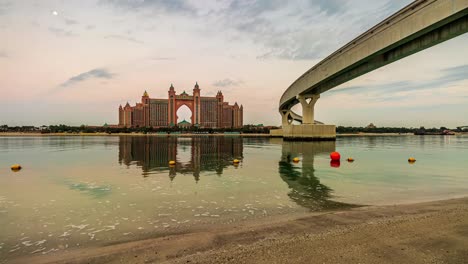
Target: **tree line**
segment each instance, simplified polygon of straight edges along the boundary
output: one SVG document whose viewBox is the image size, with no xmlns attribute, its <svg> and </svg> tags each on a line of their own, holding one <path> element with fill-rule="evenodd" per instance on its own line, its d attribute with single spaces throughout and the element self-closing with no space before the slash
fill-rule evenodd
<svg viewBox="0 0 468 264">
<path fill-rule="evenodd" d="M 161 127 L 157 128 L 151 127 L 119 127 L 103 125 L 105 126 L 88 126 L 84 125 L 78 126 L 71 126 L 60 124 L 61 125 L 39 126 L 41 127 L 29 126 L 16 126 L 0 125 L 0 132 L 43 133 L 41 134 L 54 133 L 106 133 L 110 134 L 115 133 L 186 133 L 204 134 L 223 133 L 263 133 L 268 134 L 271 127 L 267 127 L 255 125 L 245 125 L 241 128 L 202 128 L 194 126 L 184 127 L 179 127 L 175 126 L 171 127 Z"/>
<path fill-rule="evenodd" d="M 421 127 L 417 128 L 395 127 L 354 127 L 336 126 L 336 132 L 341 134 L 366 133 L 410 133 L 420 134 L 429 133 L 440 133 L 444 131 L 449 130 L 456 132 L 462 132 L 464 131 L 460 126 L 455 129 L 449 129 L 443 126 L 439 128 L 429 128 Z M 468 131 L 466 128 L 465 131 Z"/>
<path fill-rule="evenodd" d="M 29 132 L 44 133 L 107 133 L 179 133 L 201 133 L 206 134 L 231 132 L 236 133 L 262 133 L 266 134 L 270 132 L 270 129 L 275 129 L 280 127 L 255 125 L 245 125 L 241 128 L 200 128 L 195 126 L 183 127 L 179 127 L 175 126 L 171 127 L 162 127 L 158 128 L 148 127 L 119 127 L 103 125 L 105 126 L 88 126 L 84 125 L 78 126 L 70 126 L 62 124 L 58 125 L 54 125 L 37 127 L 33 126 L 16 126 L 0 125 L 0 132 L 20 132 L 25 133 Z M 459 127 L 455 129 L 448 129 L 447 127 L 433 128 L 429 128 L 421 127 L 417 128 L 393 127 L 361 127 L 337 126 L 335 131 L 339 134 L 368 133 L 414 133 L 418 134 L 433 133 L 439 133 L 448 130 L 456 132 L 468 132 L 468 128 Z"/>
</svg>

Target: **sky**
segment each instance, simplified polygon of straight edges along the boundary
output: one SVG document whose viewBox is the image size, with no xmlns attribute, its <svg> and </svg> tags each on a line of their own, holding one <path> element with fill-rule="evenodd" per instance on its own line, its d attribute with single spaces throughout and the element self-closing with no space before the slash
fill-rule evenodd
<svg viewBox="0 0 468 264">
<path fill-rule="evenodd" d="M 118 124 L 118 105 L 128 102 L 133 105 L 141 100 L 141 96 L 146 89 L 152 98 L 166 98 L 171 82 L 179 94 L 185 90 L 190 94 L 196 81 L 200 86 L 202 95 L 214 96 L 219 89 L 223 92 L 225 101 L 244 105 L 244 124 L 280 125 L 281 118 L 278 112 L 279 99 L 289 85 L 312 66 L 371 27 L 411 2 L 407 0 L 205 0 L 83 0 L 79 1 L 51 0 L 0 0 L 0 124 L 17 125 L 49 125 L 56 124 L 79 125 Z M 325 123 L 348 126 L 365 126 L 372 122 L 378 126 L 435 127 L 468 125 L 468 33 L 350 81 L 322 94 L 315 107 L 315 118 Z"/>
</svg>

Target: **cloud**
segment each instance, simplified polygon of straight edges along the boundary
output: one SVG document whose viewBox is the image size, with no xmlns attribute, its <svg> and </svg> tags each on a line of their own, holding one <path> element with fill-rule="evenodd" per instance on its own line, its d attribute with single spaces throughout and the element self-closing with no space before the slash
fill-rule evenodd
<svg viewBox="0 0 468 264">
<path fill-rule="evenodd" d="M 355 1 L 333 0 L 288 1 L 272 0 L 234 0 L 225 8 L 209 14 L 218 17 L 221 32 L 225 31 L 239 39 L 248 40 L 263 48 L 263 52 L 258 53 L 257 59 L 264 59 L 275 58 L 297 60 L 310 60 L 323 58 L 340 47 L 366 29 L 369 28 L 409 2 L 409 0 L 385 1 L 373 1 L 365 0 Z"/>
<path fill-rule="evenodd" d="M 468 63 L 467 65 L 463 65 L 445 68 L 440 71 L 441 74 L 429 80 L 418 81 L 408 80 L 379 84 L 373 84 L 361 86 L 352 86 L 339 89 L 333 89 L 327 92 L 327 94 L 340 93 L 354 94 L 355 92 L 374 94 L 380 97 L 383 95 L 392 97 L 384 100 L 395 100 L 395 98 L 391 95 L 396 92 L 400 92 L 420 90 L 428 90 L 443 86 L 448 86 L 455 82 L 464 80 L 468 80 Z"/>
<path fill-rule="evenodd" d="M 243 84 L 243 82 L 239 80 L 234 80 L 227 78 L 226 79 L 215 81 L 213 84 L 213 86 L 218 87 L 231 87 L 238 86 L 242 84 Z"/>
<path fill-rule="evenodd" d="M 52 33 L 58 37 L 70 37 L 74 35 L 74 33 L 72 31 L 63 29 L 61 28 L 49 27 L 48 30 Z"/>
<path fill-rule="evenodd" d="M 153 57 L 149 59 L 152 60 L 163 61 L 166 60 L 175 60 L 175 58 L 173 57 Z"/>
<path fill-rule="evenodd" d="M 439 105 L 449 105 L 466 103 L 466 98 L 468 92 L 465 88 L 468 81 L 468 65 L 459 65 L 461 66 L 450 67 L 437 71 L 441 73 L 428 80 L 407 80 L 378 84 L 373 83 L 368 85 L 358 86 L 352 86 L 339 89 L 333 89 L 323 94 L 324 102 L 329 106 L 337 105 L 342 108 L 354 109 L 361 108 L 382 108 L 387 107 L 394 108 L 398 107 L 403 108 L 410 108 L 433 107 Z M 348 99 L 353 97 L 353 101 Z"/>
<path fill-rule="evenodd" d="M 144 44 L 144 42 L 131 37 L 120 35 L 108 35 L 103 38 L 108 39 L 112 39 L 123 40 L 131 42 L 140 44 Z"/>
<path fill-rule="evenodd" d="M 87 25 L 86 28 L 86 30 L 91 30 L 96 28 L 96 26 L 94 25 Z"/>
<path fill-rule="evenodd" d="M 384 0 L 380 1 L 366 0 L 300 0 L 294 1 L 272 0 L 231 0 L 209 1 L 171 0 L 101 0 L 102 4 L 108 5 L 128 11 L 162 14 L 167 17 L 174 15 L 183 15 L 185 20 L 192 21 L 194 25 L 203 25 L 198 33 L 204 33 L 211 37 L 216 36 L 229 42 L 238 41 L 243 41 L 255 46 L 256 58 L 261 60 L 273 58 L 292 60 L 317 60 L 323 58 L 351 40 L 363 31 L 371 27 L 392 13 L 410 3 L 412 0 Z M 151 15 L 149 19 L 157 19 L 162 17 Z M 121 39 L 128 38 L 120 35 Z"/>
<path fill-rule="evenodd" d="M 78 21 L 72 19 L 66 18 L 64 18 L 64 20 L 67 25 L 71 25 L 78 24 Z"/>
<path fill-rule="evenodd" d="M 2 51 L 0 51 L 0 58 L 9 58 L 9 56 L 6 52 Z"/>
<path fill-rule="evenodd" d="M 155 12 L 160 13 L 194 13 L 195 11 L 194 7 L 187 1 L 183 0 L 122 0 L 102 0 L 101 3 L 110 5 L 128 10 L 136 10 L 138 11 L 142 10 Z"/>
<path fill-rule="evenodd" d="M 11 6 L 11 2 L 0 2 L 0 16 L 4 15 L 8 12 L 7 11 Z"/>
<path fill-rule="evenodd" d="M 313 5 L 318 5 L 321 11 L 322 11 L 330 15 L 343 12 L 347 7 L 348 9 L 348 3 L 341 0 L 318 0 L 309 2 Z"/>
<path fill-rule="evenodd" d="M 442 70 L 443 75 L 442 77 L 443 81 L 447 82 L 468 79 L 468 64 L 464 65 L 461 65 L 447 68 Z"/>
<path fill-rule="evenodd" d="M 87 72 L 82 73 L 76 76 L 72 77 L 65 82 L 59 85 L 62 87 L 67 87 L 75 84 L 81 82 L 91 79 L 111 79 L 116 75 L 112 73 L 111 74 L 108 70 L 101 68 L 97 68 L 91 70 Z"/>
</svg>

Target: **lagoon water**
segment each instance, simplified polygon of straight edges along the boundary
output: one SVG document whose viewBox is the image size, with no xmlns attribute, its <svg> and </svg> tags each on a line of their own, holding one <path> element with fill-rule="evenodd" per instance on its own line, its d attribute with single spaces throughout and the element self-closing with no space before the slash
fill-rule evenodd
<svg viewBox="0 0 468 264">
<path fill-rule="evenodd" d="M 339 137 L 336 142 L 288 142 L 273 138 L 244 138 L 237 136 L 166 137 L 162 136 L 46 136 L 42 137 L 0 137 L 0 264 L 21 255 L 46 254 L 71 249 L 105 245 L 187 231 L 212 225 L 229 225 L 248 220 L 261 221 L 277 216 L 308 212 L 349 208 L 354 206 L 396 204 L 453 198 L 468 195 L 468 136 L 397 136 L 375 137 Z M 336 150 L 342 154 L 341 164 L 330 164 L 329 153 Z M 19 163 L 24 167 L 20 172 L 10 171 L 10 164 Z M 418 161 L 412 165 L 406 162 L 411 155 Z M 240 165 L 233 165 L 232 159 L 240 159 Z M 167 164 L 170 160 L 178 161 L 174 167 Z M 300 157 L 300 163 L 291 162 L 294 157 Z M 356 161 L 348 163 L 346 157 L 353 157 Z"/>
</svg>

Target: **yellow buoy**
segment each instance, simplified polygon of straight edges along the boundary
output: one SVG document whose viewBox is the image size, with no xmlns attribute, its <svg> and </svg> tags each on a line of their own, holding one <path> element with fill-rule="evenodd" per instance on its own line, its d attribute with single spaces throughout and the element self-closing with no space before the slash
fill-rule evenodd
<svg viewBox="0 0 468 264">
<path fill-rule="evenodd" d="M 233 162 L 234 164 L 238 164 L 240 161 L 238 159 L 234 159 Z"/>
<path fill-rule="evenodd" d="M 297 157 L 295 157 L 294 159 L 293 157 L 293 162 L 297 163 L 301 160 Z"/>
<path fill-rule="evenodd" d="M 169 165 L 175 165 L 176 163 L 176 162 L 171 160 L 170 162 L 169 160 Z"/>
<path fill-rule="evenodd" d="M 413 157 L 410 157 L 408 160 L 408 162 L 413 163 L 417 160 Z"/>
<path fill-rule="evenodd" d="M 11 170 L 16 171 L 22 170 L 20 169 L 22 168 L 21 165 L 17 164 L 15 164 L 11 166 Z"/>
<path fill-rule="evenodd" d="M 348 160 L 346 161 L 350 162 L 354 162 L 354 158 L 350 158 L 352 157 L 346 159 Z"/>
</svg>

